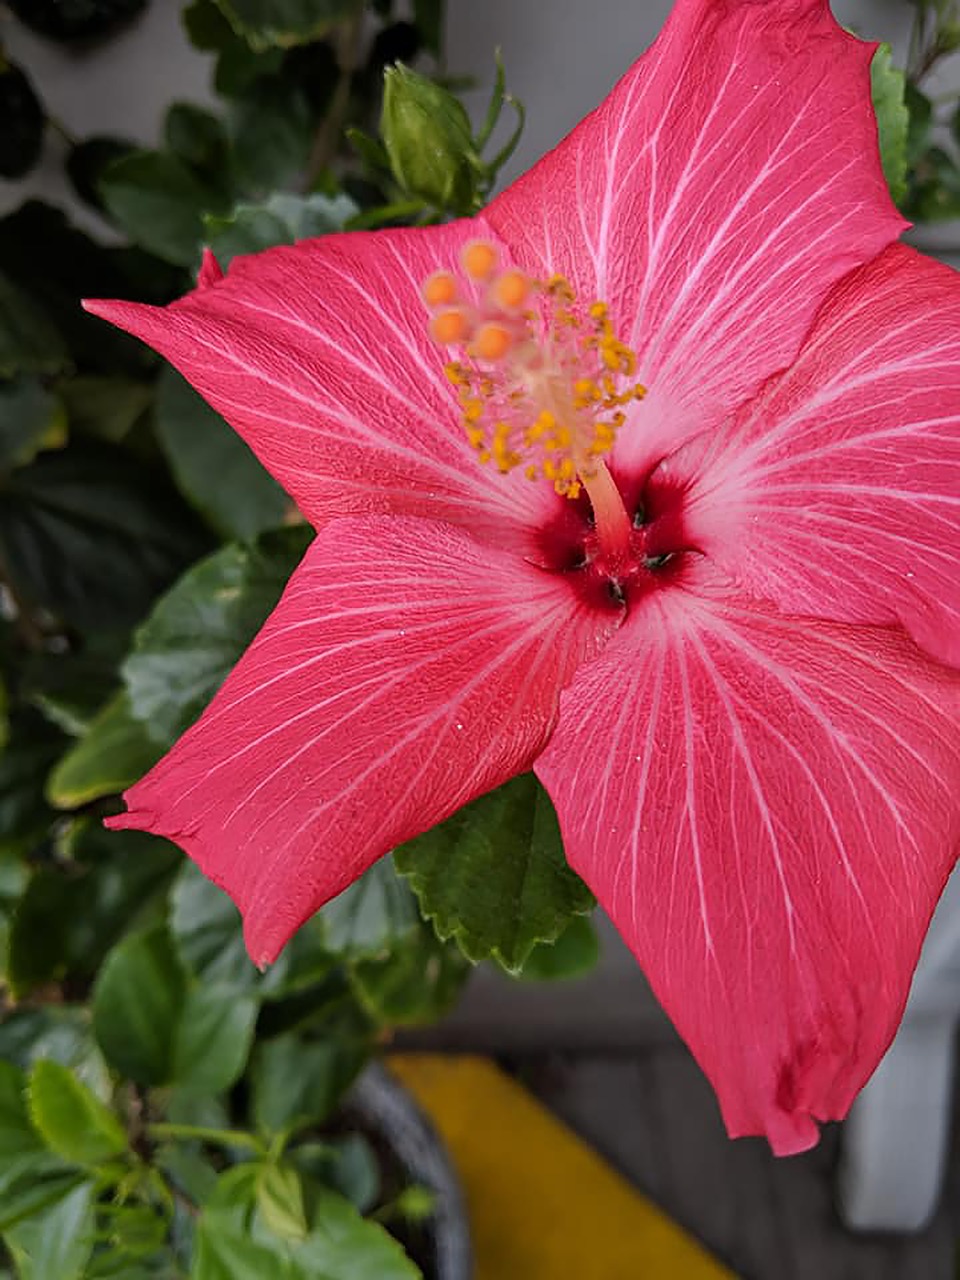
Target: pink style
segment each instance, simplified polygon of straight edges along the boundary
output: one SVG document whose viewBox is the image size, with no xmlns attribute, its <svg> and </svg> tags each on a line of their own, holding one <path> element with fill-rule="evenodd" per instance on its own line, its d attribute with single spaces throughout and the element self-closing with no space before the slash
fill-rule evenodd
<svg viewBox="0 0 960 1280">
<path fill-rule="evenodd" d="M 779 1154 L 813 1146 L 820 1122 L 843 1116 L 895 1034 L 928 920 L 956 856 L 960 831 L 960 485 L 960 279 L 896 241 L 904 227 L 884 186 L 870 97 L 871 48 L 840 30 L 824 0 L 680 0 L 659 39 L 590 118 L 477 218 L 429 228 L 334 235 L 234 261 L 225 277 L 208 257 L 197 290 L 166 308 L 98 301 L 90 309 L 156 347 L 233 424 L 318 530 L 280 604 L 201 720 L 126 797 L 130 811 L 114 821 L 173 838 L 241 908 L 251 957 L 269 963 L 300 924 L 386 852 L 522 770 L 535 768 L 557 807 L 569 859 L 612 917 L 716 1090 L 730 1134 L 764 1134 Z"/>
</svg>

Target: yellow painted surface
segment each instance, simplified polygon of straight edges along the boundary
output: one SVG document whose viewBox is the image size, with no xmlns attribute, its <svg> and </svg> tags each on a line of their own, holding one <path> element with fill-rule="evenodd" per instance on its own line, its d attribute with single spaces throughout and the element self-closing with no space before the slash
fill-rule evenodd
<svg viewBox="0 0 960 1280">
<path fill-rule="evenodd" d="M 396 1054 L 388 1060 L 389 1069 L 410 1089 L 446 1141 L 467 1198 L 476 1262 L 475 1280 L 733 1280 L 733 1276 L 628 1183 L 523 1088 L 487 1059 L 471 1056 Z"/>
</svg>

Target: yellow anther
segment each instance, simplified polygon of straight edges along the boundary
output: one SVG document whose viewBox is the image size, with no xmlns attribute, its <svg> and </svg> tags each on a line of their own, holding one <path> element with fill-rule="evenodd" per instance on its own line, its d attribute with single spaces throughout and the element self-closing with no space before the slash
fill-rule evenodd
<svg viewBox="0 0 960 1280">
<path fill-rule="evenodd" d="M 455 278 L 448 272 L 439 271 L 434 273 L 425 280 L 422 286 L 422 295 L 425 303 L 430 309 L 449 306 L 457 300 L 457 284 Z"/>
<path fill-rule="evenodd" d="M 547 286 L 547 291 L 549 295 L 571 305 L 575 300 L 575 294 L 568 280 L 563 275 L 555 274 L 548 279 Z"/>
<path fill-rule="evenodd" d="M 435 341 L 441 345 L 450 345 L 462 343 L 469 337 L 469 325 L 467 317 L 462 310 L 455 308 L 449 308 L 438 312 L 432 318 L 430 324 L 430 332 Z"/>
<path fill-rule="evenodd" d="M 531 283 L 528 277 L 518 270 L 507 270 L 499 275 L 492 285 L 491 292 L 492 301 L 503 310 L 514 311 L 522 307 L 530 294 Z"/>
<path fill-rule="evenodd" d="M 473 343 L 473 352 L 481 359 L 492 361 L 502 360 L 507 354 L 513 342 L 513 334 L 506 326 L 495 322 L 484 323 L 477 331 Z"/>
<path fill-rule="evenodd" d="M 463 267 L 468 276 L 475 280 L 486 280 L 495 272 L 498 262 L 498 252 L 494 245 L 487 241 L 476 240 L 468 243 L 462 251 L 461 259 Z"/>
<path fill-rule="evenodd" d="M 627 422 L 624 407 L 643 397 L 646 389 L 632 381 L 637 362 L 633 352 L 616 335 L 605 302 L 579 302 L 568 280 L 559 274 L 537 282 L 513 266 L 499 272 L 497 246 L 485 240 L 475 240 L 461 250 L 461 271 L 437 271 L 422 283 L 422 296 L 430 315 L 430 332 L 439 345 L 457 347 L 459 357 L 443 366 L 455 392 L 465 437 L 481 462 L 493 464 L 502 474 L 521 467 L 526 478 L 549 482 L 558 494 L 573 498 L 586 489 L 593 503 L 600 476 L 610 477 L 601 460 L 615 445 L 618 430 Z"/>
</svg>

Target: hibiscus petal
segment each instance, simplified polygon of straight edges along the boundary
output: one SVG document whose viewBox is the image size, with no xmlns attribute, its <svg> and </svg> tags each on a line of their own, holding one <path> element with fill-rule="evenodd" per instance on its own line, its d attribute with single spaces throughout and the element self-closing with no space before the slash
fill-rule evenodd
<svg viewBox="0 0 960 1280">
<path fill-rule="evenodd" d="M 560 576 L 544 574 L 519 558 L 481 545 L 451 526 L 407 518 L 373 517 L 333 521 L 317 537 L 274 613 L 201 719 L 157 766 L 125 795 L 130 810 L 111 824 L 148 830 L 175 840 L 234 899 L 244 916 L 247 945 L 257 963 L 271 961 L 301 922 L 393 846 L 429 828 L 472 799 L 529 766 L 553 727 L 560 688 L 586 653 L 590 655 L 619 619 L 586 611 Z"/>
<path fill-rule="evenodd" d="M 825 305 L 794 366 L 773 380 L 702 458 L 677 459 L 673 469 L 696 473 L 686 504 L 687 534 L 748 590 L 776 602 L 782 610 L 849 621 L 900 622 L 937 658 L 960 666 L 960 279 L 956 272 L 903 246 L 895 246 L 840 284 Z"/>
<path fill-rule="evenodd" d="M 868 68 L 874 48 L 841 31 L 824 0 L 787 0 L 777 4 L 745 0 L 679 0 L 657 41 L 600 106 L 566 140 L 492 204 L 487 217 L 528 271 L 565 273 L 581 294 L 609 301 L 618 334 L 639 353 L 639 375 L 650 390 L 617 443 L 619 461 L 626 466 L 644 466 L 697 429 L 716 421 L 792 358 L 830 285 L 893 241 L 905 226 L 891 202 L 879 159 Z"/>
<path fill-rule="evenodd" d="M 120 301 L 86 303 L 87 309 L 142 339 L 167 358 L 239 433 L 315 525 L 333 516 L 384 511 L 432 516 L 456 522 L 504 542 L 537 522 L 554 501 L 548 489 L 480 465 L 464 434 L 456 393 L 444 373 L 445 354 L 430 338 L 420 285 L 438 267 L 456 266 L 464 242 L 491 233 L 481 220 L 428 228 L 332 235 L 233 260 L 226 277 L 216 283 L 208 266 L 198 289 L 165 308 Z"/>
<path fill-rule="evenodd" d="M 537 768 L 557 807 L 570 861 L 593 889 L 636 954 L 662 1003 L 711 1080 L 731 1135 L 766 1134 L 775 1152 L 786 1155 L 816 1144 L 818 1121 L 841 1118 L 876 1065 L 898 1024 L 929 917 L 955 857 L 960 827 L 960 676 L 924 657 L 899 630 L 809 623 L 693 599 L 676 590 L 631 619 L 596 661 L 583 668 L 562 698 L 560 723 Z"/>
</svg>

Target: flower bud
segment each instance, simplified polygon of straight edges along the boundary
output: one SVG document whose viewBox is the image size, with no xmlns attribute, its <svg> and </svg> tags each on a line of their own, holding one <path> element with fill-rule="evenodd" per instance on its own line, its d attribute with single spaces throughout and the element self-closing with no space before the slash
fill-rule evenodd
<svg viewBox="0 0 960 1280">
<path fill-rule="evenodd" d="M 385 77 L 381 132 L 394 177 L 410 193 L 420 197 L 438 207 L 456 212 L 470 212 L 474 207 L 474 192 L 480 164 L 474 145 L 469 118 L 461 103 L 441 86 L 398 63 L 385 71 Z"/>
</svg>

